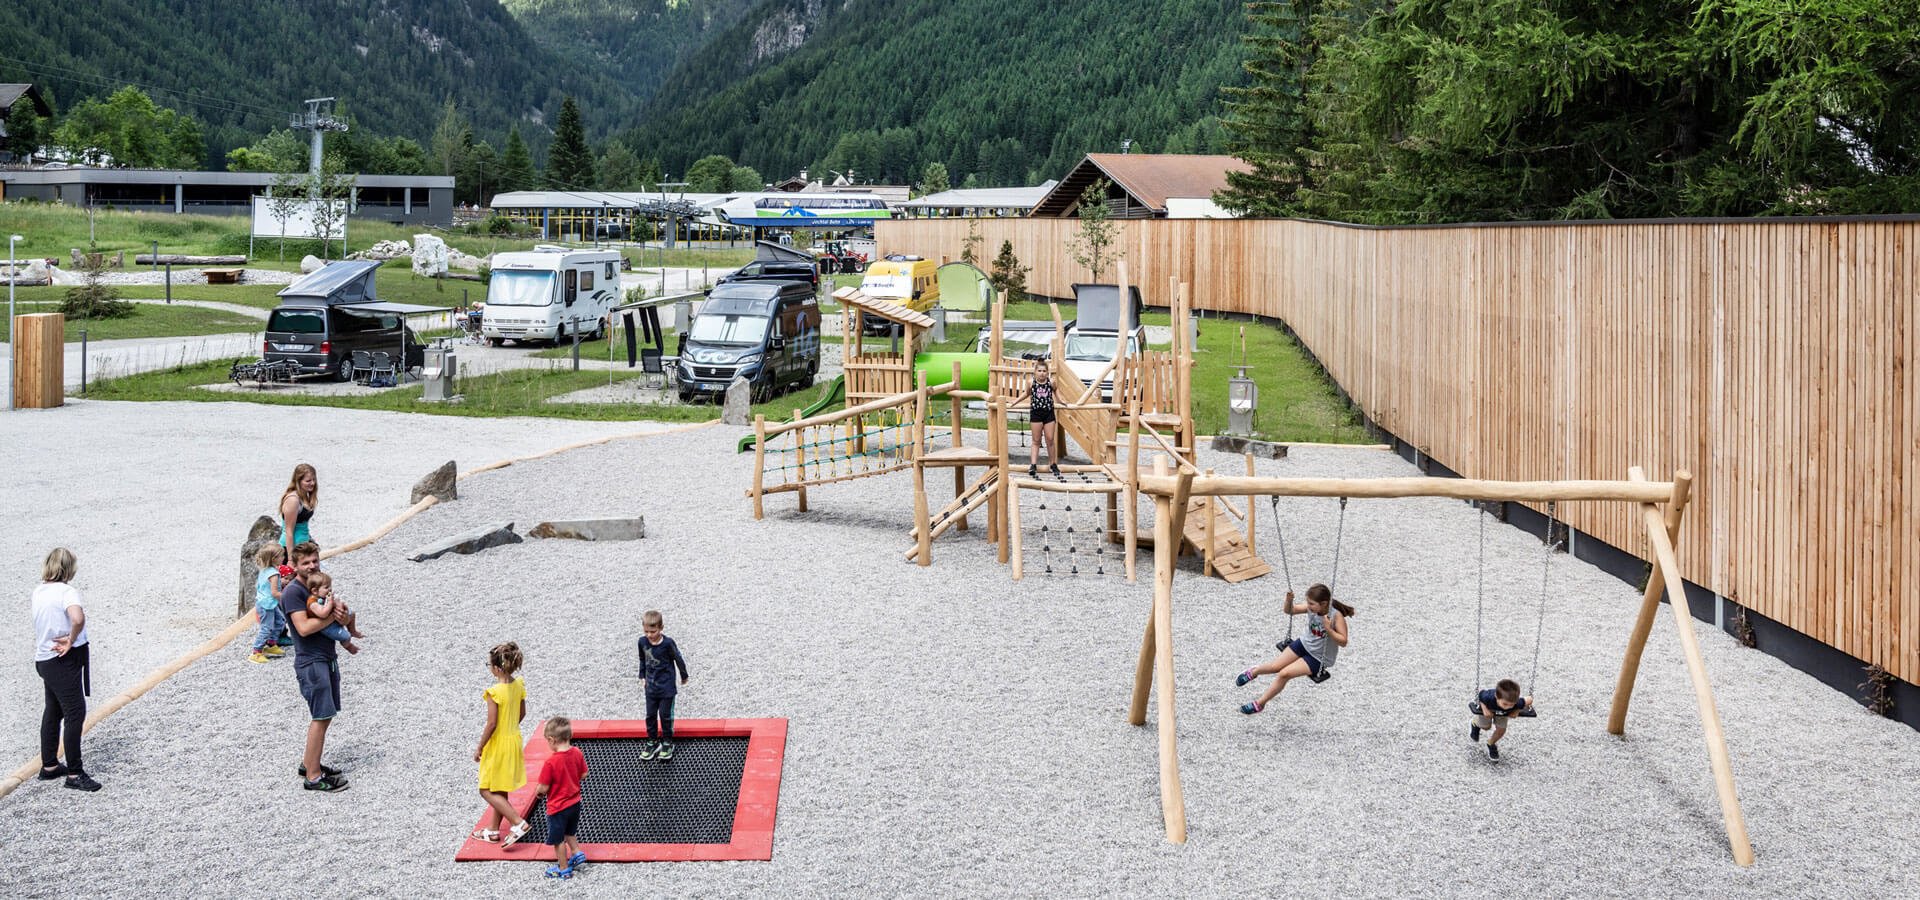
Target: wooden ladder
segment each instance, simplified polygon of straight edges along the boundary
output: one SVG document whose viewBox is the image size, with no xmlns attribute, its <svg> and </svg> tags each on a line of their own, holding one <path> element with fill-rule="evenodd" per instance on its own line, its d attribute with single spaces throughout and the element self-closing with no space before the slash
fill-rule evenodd
<svg viewBox="0 0 1920 900">
<path fill-rule="evenodd" d="M 1246 540 L 1237 523 L 1230 515 L 1216 515 L 1212 551 L 1212 564 L 1216 573 L 1228 583 L 1237 583 L 1268 574 L 1272 570 L 1265 562 L 1248 549 Z M 1185 542 L 1204 555 L 1207 542 L 1207 521 L 1206 498 L 1191 498 L 1182 534 Z"/>
</svg>

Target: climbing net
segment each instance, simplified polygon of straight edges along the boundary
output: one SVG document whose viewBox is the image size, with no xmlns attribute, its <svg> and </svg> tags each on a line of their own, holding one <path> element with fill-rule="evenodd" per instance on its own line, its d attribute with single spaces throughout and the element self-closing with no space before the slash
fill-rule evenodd
<svg viewBox="0 0 1920 900">
<path fill-rule="evenodd" d="M 1039 480 L 1027 479 L 1015 481 L 1014 505 L 1018 508 L 1018 522 L 1031 522 L 1034 531 L 1023 535 L 1015 547 L 1015 554 L 1037 542 L 1041 575 L 1065 577 L 1092 576 L 1126 576 L 1123 524 L 1117 499 L 1125 487 L 1099 473 L 1067 471 L 1061 475 Z M 1020 560 L 1016 560 L 1017 569 L 1025 570 Z"/>
</svg>

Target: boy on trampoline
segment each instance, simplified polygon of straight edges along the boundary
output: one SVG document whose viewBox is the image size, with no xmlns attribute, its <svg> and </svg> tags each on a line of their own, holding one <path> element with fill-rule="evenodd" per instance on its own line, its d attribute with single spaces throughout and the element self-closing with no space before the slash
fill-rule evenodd
<svg viewBox="0 0 1920 900">
<path fill-rule="evenodd" d="M 642 617 L 643 635 L 638 642 L 640 677 L 644 685 L 648 740 L 640 755 L 643 760 L 670 760 L 673 755 L 673 707 L 677 692 L 673 669 L 678 668 L 680 685 L 684 685 L 688 680 L 687 668 L 674 640 L 663 635 L 663 617 L 658 610 L 647 610 Z"/>
<path fill-rule="evenodd" d="M 1473 715 L 1470 721 L 1469 737 L 1477 743 L 1480 739 L 1484 728 L 1492 731 L 1487 737 L 1487 755 L 1494 763 L 1501 759 L 1498 744 L 1506 732 L 1510 718 L 1529 714 L 1532 708 L 1532 697 L 1522 697 L 1518 683 L 1511 679 L 1502 679 L 1491 689 L 1480 690 L 1475 701 L 1469 702 L 1469 708 Z"/>
<path fill-rule="evenodd" d="M 545 870 L 546 878 L 569 879 L 586 860 L 577 836 L 582 804 L 581 782 L 589 768 L 580 749 L 572 747 L 572 728 L 569 718 L 556 716 L 549 719 L 542 730 L 552 752 L 541 768 L 536 795 L 545 795 L 548 841 L 554 849 L 556 863 Z"/>
<path fill-rule="evenodd" d="M 1317 682 L 1328 676 L 1340 649 L 1349 643 L 1348 619 L 1354 615 L 1354 608 L 1333 598 L 1328 587 L 1316 583 L 1307 589 L 1305 603 L 1297 603 L 1291 590 L 1286 594 L 1285 605 L 1288 616 L 1306 613 L 1307 627 L 1304 635 L 1287 643 L 1282 653 L 1271 661 L 1249 668 L 1237 676 L 1235 686 L 1243 686 L 1264 674 L 1277 674 L 1275 681 L 1257 700 L 1241 705 L 1240 712 L 1249 715 L 1258 713 L 1281 692 L 1291 679 L 1306 676 Z"/>
</svg>

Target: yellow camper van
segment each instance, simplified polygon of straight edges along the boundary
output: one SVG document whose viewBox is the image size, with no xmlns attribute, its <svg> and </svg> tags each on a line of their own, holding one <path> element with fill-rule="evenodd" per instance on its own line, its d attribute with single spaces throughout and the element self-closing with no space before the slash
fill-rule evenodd
<svg viewBox="0 0 1920 900">
<path fill-rule="evenodd" d="M 886 300 L 925 313 L 939 303 L 940 292 L 936 262 L 917 256 L 893 255 L 869 265 L 863 277 L 860 291 L 870 297 Z M 875 318 L 868 318 L 869 327 L 876 334 L 886 333 L 886 322 Z"/>
</svg>

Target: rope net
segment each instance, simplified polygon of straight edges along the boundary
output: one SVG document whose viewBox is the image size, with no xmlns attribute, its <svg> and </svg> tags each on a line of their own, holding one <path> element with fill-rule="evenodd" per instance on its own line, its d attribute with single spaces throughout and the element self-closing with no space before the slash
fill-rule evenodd
<svg viewBox="0 0 1920 900">
<path fill-rule="evenodd" d="M 1124 525 L 1124 519 L 1113 504 L 1114 498 L 1105 493 L 1055 492 L 1027 483 L 1020 488 L 1022 522 L 1034 522 L 1034 535 L 1041 554 L 1041 574 L 1063 577 L 1094 576 L 1125 576 Z M 1068 472 L 1047 483 L 1111 485 L 1116 494 L 1123 492 L 1123 486 L 1107 478 L 1083 472 Z M 1025 540 L 1021 547 L 1035 546 L 1035 540 Z"/>
</svg>

